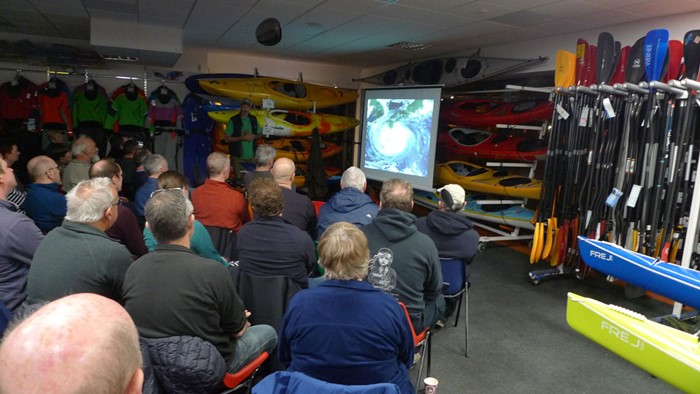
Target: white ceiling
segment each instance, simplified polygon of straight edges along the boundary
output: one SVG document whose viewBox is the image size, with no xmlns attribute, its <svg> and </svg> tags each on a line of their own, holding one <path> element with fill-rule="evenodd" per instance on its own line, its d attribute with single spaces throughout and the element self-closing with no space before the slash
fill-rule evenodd
<svg viewBox="0 0 700 394">
<path fill-rule="evenodd" d="M 465 52 L 479 48 L 534 38 L 594 29 L 599 27 L 700 10 L 700 0 L 423 0 L 0 0 L 0 40 L 3 32 L 90 41 L 90 18 L 96 18 L 181 29 L 184 49 L 195 47 L 232 50 L 261 55 L 366 67 L 378 66 Z M 282 24 L 282 40 L 277 46 L 266 47 L 256 42 L 255 31 L 259 23 L 269 17 L 277 18 Z M 430 48 L 420 51 L 392 48 L 386 46 L 401 41 L 429 44 Z"/>
</svg>

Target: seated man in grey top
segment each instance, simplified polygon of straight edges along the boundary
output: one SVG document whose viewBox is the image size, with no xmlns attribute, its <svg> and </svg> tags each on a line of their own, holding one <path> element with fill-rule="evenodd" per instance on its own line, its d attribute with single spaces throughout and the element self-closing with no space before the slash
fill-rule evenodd
<svg viewBox="0 0 700 394">
<path fill-rule="evenodd" d="M 96 293 L 121 303 L 122 286 L 126 272 L 132 262 L 131 254 L 125 246 L 108 237 L 104 232 L 117 221 L 119 200 L 116 189 L 111 179 L 100 177 L 81 182 L 67 194 L 67 214 L 61 226 L 56 228 L 45 237 L 35 252 L 29 272 L 27 290 L 29 303 L 35 303 L 54 300 L 69 294 L 82 293 Z"/>
<path fill-rule="evenodd" d="M 256 167 L 254 172 L 246 172 L 244 176 L 244 185 L 247 190 L 253 180 L 259 178 L 268 178 L 273 179 L 273 176 L 271 172 L 276 154 L 276 149 L 270 145 L 266 144 L 262 144 L 257 147 L 255 154 L 255 159 Z"/>
</svg>

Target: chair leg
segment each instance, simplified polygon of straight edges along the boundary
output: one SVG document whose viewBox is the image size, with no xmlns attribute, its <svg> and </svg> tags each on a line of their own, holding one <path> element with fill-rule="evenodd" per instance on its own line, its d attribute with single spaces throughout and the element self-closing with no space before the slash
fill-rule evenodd
<svg viewBox="0 0 700 394">
<path fill-rule="evenodd" d="M 459 298 L 458 305 L 457 305 L 455 318 L 454 327 L 457 327 L 461 310 L 463 300 L 464 296 L 464 292 L 462 292 L 459 296 Z"/>
<path fill-rule="evenodd" d="M 469 358 L 469 304 L 468 293 L 469 291 L 467 286 L 464 293 L 465 311 L 465 325 L 464 323 L 465 329 L 465 357 Z"/>
<path fill-rule="evenodd" d="M 415 387 L 418 392 L 420 391 L 420 387 L 419 385 L 421 380 L 423 368 L 423 366 L 425 359 L 425 347 L 428 343 L 424 343 L 421 350 L 421 358 L 417 375 L 414 388 Z"/>
<path fill-rule="evenodd" d="M 431 369 L 432 347 L 432 332 L 430 331 L 429 330 L 426 336 L 427 354 L 427 365 L 426 376 L 429 377 L 431 376 Z"/>
</svg>

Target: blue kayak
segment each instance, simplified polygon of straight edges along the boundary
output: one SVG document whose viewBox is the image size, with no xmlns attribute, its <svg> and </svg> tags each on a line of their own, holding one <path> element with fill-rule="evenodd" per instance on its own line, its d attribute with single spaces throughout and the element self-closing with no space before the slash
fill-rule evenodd
<svg viewBox="0 0 700 394">
<path fill-rule="evenodd" d="M 629 283 L 649 290 L 653 292 L 692 307 L 700 310 L 700 272 L 625 249 L 618 245 L 607 242 L 593 240 L 579 236 L 579 247 L 581 256 L 587 265 L 597 270 Z"/>
</svg>

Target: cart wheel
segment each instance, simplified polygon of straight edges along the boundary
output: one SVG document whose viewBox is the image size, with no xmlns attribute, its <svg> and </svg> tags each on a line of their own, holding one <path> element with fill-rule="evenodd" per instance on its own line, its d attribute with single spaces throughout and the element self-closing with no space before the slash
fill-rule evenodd
<svg viewBox="0 0 700 394">
<path fill-rule="evenodd" d="M 477 248 L 478 251 L 481 252 L 485 252 L 487 248 L 487 246 L 485 242 L 479 242 Z"/>
</svg>

